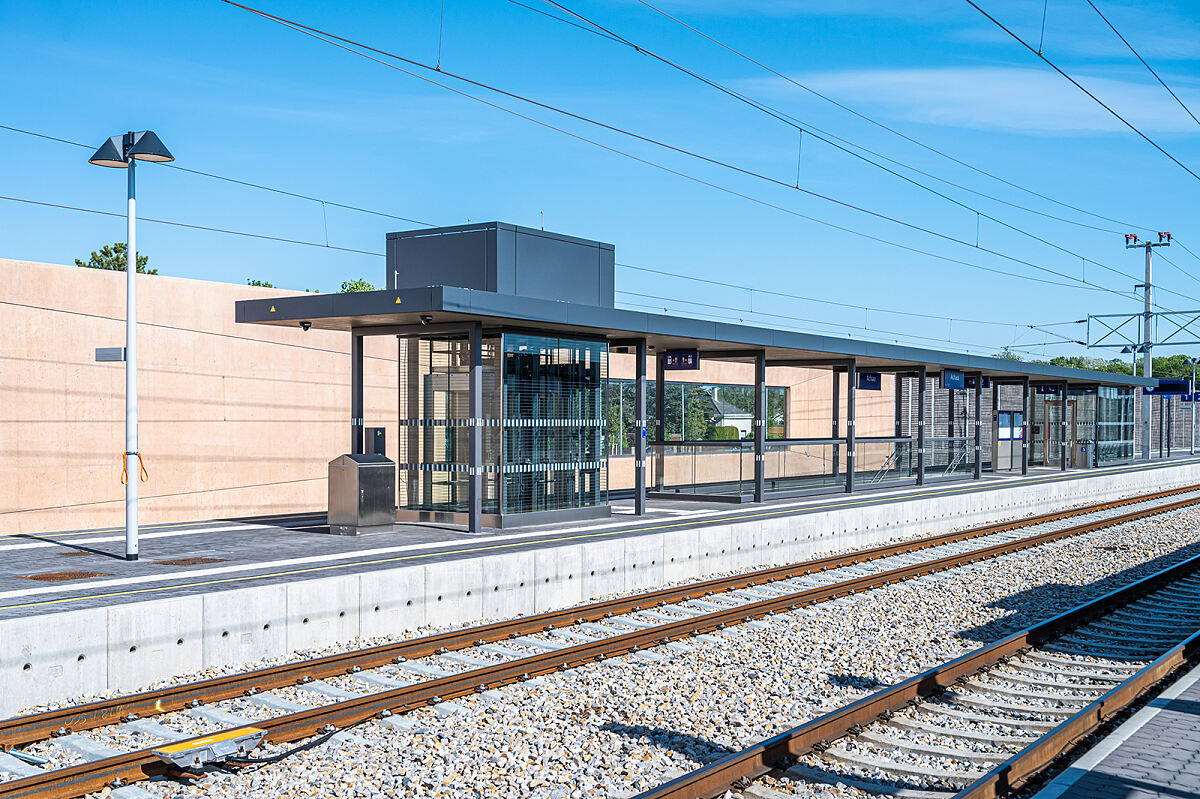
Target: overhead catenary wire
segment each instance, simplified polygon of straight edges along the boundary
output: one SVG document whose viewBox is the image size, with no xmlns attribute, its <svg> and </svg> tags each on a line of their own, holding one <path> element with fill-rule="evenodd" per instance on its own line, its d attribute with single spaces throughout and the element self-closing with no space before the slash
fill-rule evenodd
<svg viewBox="0 0 1200 799">
<path fill-rule="evenodd" d="M 375 252 L 283 237 L 187 223 L 177 221 L 138 216 L 138 221 L 249 238 L 306 246 L 377 257 L 384 257 L 384 253 Z M 0 195 L 0 200 L 71 211 L 112 217 L 125 218 L 127 214 L 90 208 L 35 200 L 10 196 Z"/>
<path fill-rule="evenodd" d="M 310 195 L 226 176 L 211 172 L 185 167 L 173 162 L 165 162 L 157 165 L 179 171 L 246 187 L 362 213 L 398 220 L 428 227 L 437 227 L 433 223 L 367 208 L 316 197 Z M 92 145 L 13 126 L 0 124 L 0 129 L 87 149 L 95 149 Z"/>
<path fill-rule="evenodd" d="M 224 3 L 242 9 L 353 54 L 529 122 L 681 178 L 766 207 L 862 238 L 942 260 L 948 260 L 968 267 L 1026 280 L 1076 288 L 1070 284 L 1000 270 L 932 253 L 826 221 L 692 175 L 570 131 L 370 55 L 374 53 L 525 102 L 552 111 L 642 140 L 726 166 L 736 171 L 752 174 L 747 170 L 699 155 L 529 98 L 442 70 L 438 71 L 426 64 L 230 0 L 219 0 Z M 1136 294 L 1113 289 L 988 248 L 979 247 L 979 251 L 1080 284 L 1086 289 L 1105 292 L 1126 298 L 1140 299 Z M 973 247 L 969 242 L 806 190 L 801 190 L 813 195 L 964 246 Z M 789 183 L 766 178 L 787 188 L 795 189 Z M 1125 278 L 1133 277 L 1118 270 L 1111 270 Z"/>
<path fill-rule="evenodd" d="M 944 178 L 859 144 L 802 120 L 778 108 L 744 94 L 720 82 L 702 75 L 647 48 L 617 34 L 553 0 L 542 0 L 547 3 L 592 25 L 608 39 L 617 42 L 648 56 L 772 117 L 783 123 L 809 133 L 827 145 L 945 199 L 950 199 L 936 190 L 886 167 L 866 157 L 863 153 L 943 184 L 997 203 L 1057 221 L 1104 233 L 1121 234 L 1132 228 L 1149 231 L 1150 227 L 1130 224 L 1096 214 L 1062 203 L 1058 204 L 1076 211 L 1124 226 L 1127 230 L 1121 230 L 1093 225 L 1042 211 L 998 197 Z M 864 116 L 774 70 L 747 56 L 742 56 L 752 63 L 759 65 L 771 72 L 858 116 Z M 915 143 L 921 143 L 880 123 L 875 124 Z M 664 12 L 659 12 L 689 29 L 696 30 Z M 552 14 L 546 14 L 551 18 L 574 25 L 576 24 Z M 696 32 L 723 47 L 731 48 L 702 33 Z M 1037 197 L 1049 198 L 1031 191 Z M 528 6 L 508 0 L 522 7 Z"/>
<path fill-rule="evenodd" d="M 973 319 L 960 316 L 955 317 L 883 307 L 857 304 L 746 285 L 731 283 L 625 263 L 617 263 L 616 266 L 637 271 L 775 296 L 858 310 L 942 321 L 1010 327 L 1014 323 Z M 246 236 L 308 246 L 314 246 L 337 250 L 342 248 L 266 235 L 197 225 L 187 225 L 169 220 L 151 220 L 158 223 L 181 226 L 230 235 Z M 14 197 L 0 197 L 0 199 L 74 211 L 119 216 L 112 212 Z M 70 145 L 84 147 L 88 145 L 51 135 L 0 124 L 0 128 Z M 230 179 L 233 182 L 278 193 L 309 198 L 286 190 Z M 403 219 L 407 218 L 372 209 L 363 209 L 366 213 Z M 215 176 L 210 173 L 199 170 L 187 170 L 193 173 L 206 176 Z M 318 203 L 336 205 L 333 201 L 311 198 Z M 383 253 L 370 253 L 359 250 L 351 251 L 383 257 Z M 421 223 L 434 228 L 433 223 Z"/>
<path fill-rule="evenodd" d="M 787 321 L 802 322 L 852 330 L 861 330 L 905 339 L 957 344 L 980 349 L 994 349 L 994 346 L 975 342 L 969 342 L 946 337 L 931 336 L 864 326 L 810 319 L 798 316 L 762 311 L 751 311 L 747 309 L 712 303 L 674 298 L 645 293 L 617 290 L 618 294 L 656 300 L 671 304 L 677 304 L 737 312 L 743 316 L 726 316 L 720 317 L 745 323 L 746 316 L 758 316 Z M 669 312 L 670 306 L 641 304 L 637 306 L 649 309 L 662 308 L 664 312 Z M 1034 327 L 1031 325 L 1022 325 L 1021 327 Z M 631 306 L 636 303 L 624 303 Z M 802 330 L 802 328 L 789 328 Z"/>
<path fill-rule="evenodd" d="M 1192 119 L 1200 126 L 1200 120 L 1182 100 L 1148 63 L 1125 37 L 1101 11 L 1092 0 L 1085 0 L 1100 17 L 1150 73 Z"/>
<path fill-rule="evenodd" d="M 608 38 L 618 41 L 643 54 L 649 56 L 773 117 L 797 129 L 802 133 L 806 130 L 816 138 L 841 151 L 848 154 L 955 205 L 1015 232 L 1072 256 L 1094 264 L 1108 271 L 1129 279 L 1137 279 L 1135 276 L 1098 261 L 1091 259 L 962 202 L 944 193 L 923 184 L 884 165 L 875 162 L 865 156 L 826 138 L 826 136 L 905 168 L 973 193 L 979 193 L 958 184 L 951 183 L 929 173 L 919 170 L 883 155 L 816 128 L 782 111 L 743 94 L 660 55 L 649 49 L 626 38 L 572 10 L 556 0 L 542 0 L 548 4 L 594 27 Z M 865 213 L 879 216 L 906 226 L 915 227 L 923 232 L 930 233 L 927 229 L 901 222 L 881 214 L 819 194 L 795 185 L 730 165 L 623 130 L 617 129 L 617 131 L 649 142 L 745 173 L 831 202 L 845 205 Z M 568 115 L 611 129 L 612 127 L 578 115 L 552 108 Z M 1083 224 L 1082 226 L 1101 231 L 1115 234 L 1121 231 Z M 978 237 L 973 247 L 1007 258 L 1004 254 L 979 246 Z M 967 246 L 972 246 L 971 242 L 955 237 L 948 237 L 954 242 Z M 1042 214 L 1061 221 L 1073 224 L 1082 224 L 1057 216 Z M 1166 293 L 1178 294 L 1178 292 L 1165 287 L 1160 290 Z M 1200 298 L 1180 294 L 1185 298 L 1200 302 Z M 1042 213 L 1023 206 L 1015 206 L 1033 213 Z M 1011 205 L 1013 204 L 988 195 L 981 195 Z M 1085 279 L 1080 282 L 1096 285 Z M 940 236 L 946 235 L 935 232 L 931 235 Z M 818 135 L 814 130 L 824 135 Z"/>
<path fill-rule="evenodd" d="M 1044 54 L 1040 53 L 1015 33 L 981 8 L 974 0 L 964 0 L 989 20 L 1031 52 L 1122 123 L 1136 134 L 1194 178 L 1200 181 L 1200 176 L 1133 124 L 1081 84 L 1070 75 L 1047 58 Z"/>
<path fill-rule="evenodd" d="M 1012 188 L 1058 206 L 1098 219 L 1134 229 L 1151 230 L 1149 227 L 1126 222 L 1067 203 L 1004 178 L 995 173 L 977 166 L 894 128 L 837 100 L 782 72 L 644 0 L 637 0 L 640 4 L 691 31 L 740 58 L 772 74 L 830 104 L 874 126 L 962 167 Z M 1127 232 L 1087 225 L 1003 200 L 950 183 L 956 187 L 1023 210 L 1049 218 L 1106 232 L 1119 233 Z M 508 1 L 520 5 L 516 0 Z"/>
</svg>

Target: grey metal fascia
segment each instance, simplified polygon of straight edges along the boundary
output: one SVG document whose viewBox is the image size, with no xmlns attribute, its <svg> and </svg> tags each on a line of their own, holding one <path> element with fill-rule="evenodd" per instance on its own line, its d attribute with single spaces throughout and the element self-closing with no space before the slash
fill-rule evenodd
<svg viewBox="0 0 1200 799">
<path fill-rule="evenodd" d="M 872 358 L 986 373 L 1003 372 L 1028 375 L 1032 378 L 1131 386 L 1155 385 L 1154 379 L 920 348 L 903 345 L 764 328 L 621 309 L 614 309 L 494 293 L 457 287 L 435 286 L 428 288 L 238 301 L 235 318 L 242 322 L 270 322 L 337 317 L 360 317 L 407 312 L 445 312 L 497 317 L 519 323 L 544 323 L 584 327 L 608 333 L 683 338 L 754 348 L 776 348 L 824 353 L 841 357 Z M 277 307 L 274 313 L 265 312 L 272 303 Z"/>
</svg>

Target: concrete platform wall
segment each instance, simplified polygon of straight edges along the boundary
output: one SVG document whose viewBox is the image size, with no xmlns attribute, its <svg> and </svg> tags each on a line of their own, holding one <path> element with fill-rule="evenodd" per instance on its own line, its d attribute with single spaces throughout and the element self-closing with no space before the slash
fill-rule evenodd
<svg viewBox="0 0 1200 799">
<path fill-rule="evenodd" d="M 1085 479 L 1021 484 L 993 491 L 965 491 L 962 483 L 935 486 L 921 499 L 856 507 L 851 497 L 823 512 L 786 516 L 779 507 L 764 506 L 743 522 L 672 531 L 670 521 L 651 533 L 366 572 L 117 605 L 109 608 L 61 612 L 0 622 L 0 716 L 12 715 L 23 707 L 85 693 L 135 690 L 174 675 L 363 638 L 399 633 L 425 625 L 445 625 L 531 613 L 572 605 L 609 593 L 657 587 L 665 583 L 748 567 L 801 561 L 836 549 L 871 546 L 901 535 L 930 534 L 1200 482 L 1200 463 L 1158 469 L 1097 473 Z"/>
</svg>

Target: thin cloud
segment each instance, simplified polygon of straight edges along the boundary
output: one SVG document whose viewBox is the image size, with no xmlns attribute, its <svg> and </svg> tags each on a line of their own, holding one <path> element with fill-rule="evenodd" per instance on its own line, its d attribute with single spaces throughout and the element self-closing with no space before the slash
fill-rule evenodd
<svg viewBox="0 0 1200 799">
<path fill-rule="evenodd" d="M 967 68 L 897 69 L 848 71 L 798 76 L 799 81 L 861 109 L 881 109 L 890 116 L 928 124 L 974 129 L 1011 131 L 1037 135 L 1102 134 L 1128 129 L 1059 76 L 1047 70 L 1001 67 Z M 1146 132 L 1196 133 L 1195 124 L 1158 85 L 1076 74 L 1082 84 Z M 801 90 L 780 79 L 756 82 L 757 86 L 777 96 L 799 94 Z M 1193 108 L 1200 106 L 1200 91 L 1176 89 L 1182 99 Z"/>
</svg>

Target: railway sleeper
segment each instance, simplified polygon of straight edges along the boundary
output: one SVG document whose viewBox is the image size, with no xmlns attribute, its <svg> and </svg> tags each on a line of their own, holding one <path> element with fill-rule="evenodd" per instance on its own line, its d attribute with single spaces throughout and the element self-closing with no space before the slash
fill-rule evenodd
<svg viewBox="0 0 1200 799">
<path fill-rule="evenodd" d="M 941 758 L 953 761 L 963 761 L 985 765 L 992 765 L 1004 762 L 1013 753 L 1000 750 L 989 752 L 955 749 L 889 735 L 884 731 L 877 731 L 869 729 L 856 736 L 858 740 L 867 742 L 882 748 L 891 748 L 915 754 Z"/>
<path fill-rule="evenodd" d="M 965 769 L 960 771 L 923 766 L 917 764 L 885 759 L 856 752 L 835 744 L 824 751 L 821 756 L 826 759 L 861 769 L 872 769 L 890 775 L 896 775 L 904 779 L 933 780 L 960 787 L 964 786 L 984 775 L 985 771 Z"/>
<path fill-rule="evenodd" d="M 1022 687 L 1010 686 L 977 680 L 970 680 L 961 686 L 964 690 L 987 696 L 999 696 L 1016 699 L 1028 699 L 1060 703 L 1065 707 L 1081 707 L 1089 704 L 1105 692 L 1105 689 L 1061 689 L 1077 691 L 1076 695 L 1044 692 Z M 996 680 L 998 675 L 986 675 Z"/>
<path fill-rule="evenodd" d="M 1024 705 L 1016 703 L 992 700 L 981 694 L 976 694 L 972 692 L 954 690 L 946 692 L 943 698 L 948 701 L 974 708 L 979 708 L 1007 714 L 1026 714 L 1061 719 L 1067 718 L 1076 713 L 1079 707 L 1052 707 L 1040 705 Z"/>
<path fill-rule="evenodd" d="M 805 764 L 796 764 L 781 772 L 783 776 L 804 781 L 832 785 L 842 784 L 869 794 L 879 794 L 889 796 L 895 799 L 949 799 L 954 796 L 954 791 L 940 791 L 902 787 L 872 780 L 858 775 L 833 772 Z"/>
<path fill-rule="evenodd" d="M 889 726 L 902 730 L 906 730 L 944 737 L 993 742 L 999 745 L 1016 745 L 1023 746 L 1034 741 L 1037 737 L 1036 733 L 1025 735 L 997 734 L 977 730 L 942 726 L 906 717 L 894 717 L 883 723 Z"/>
</svg>

